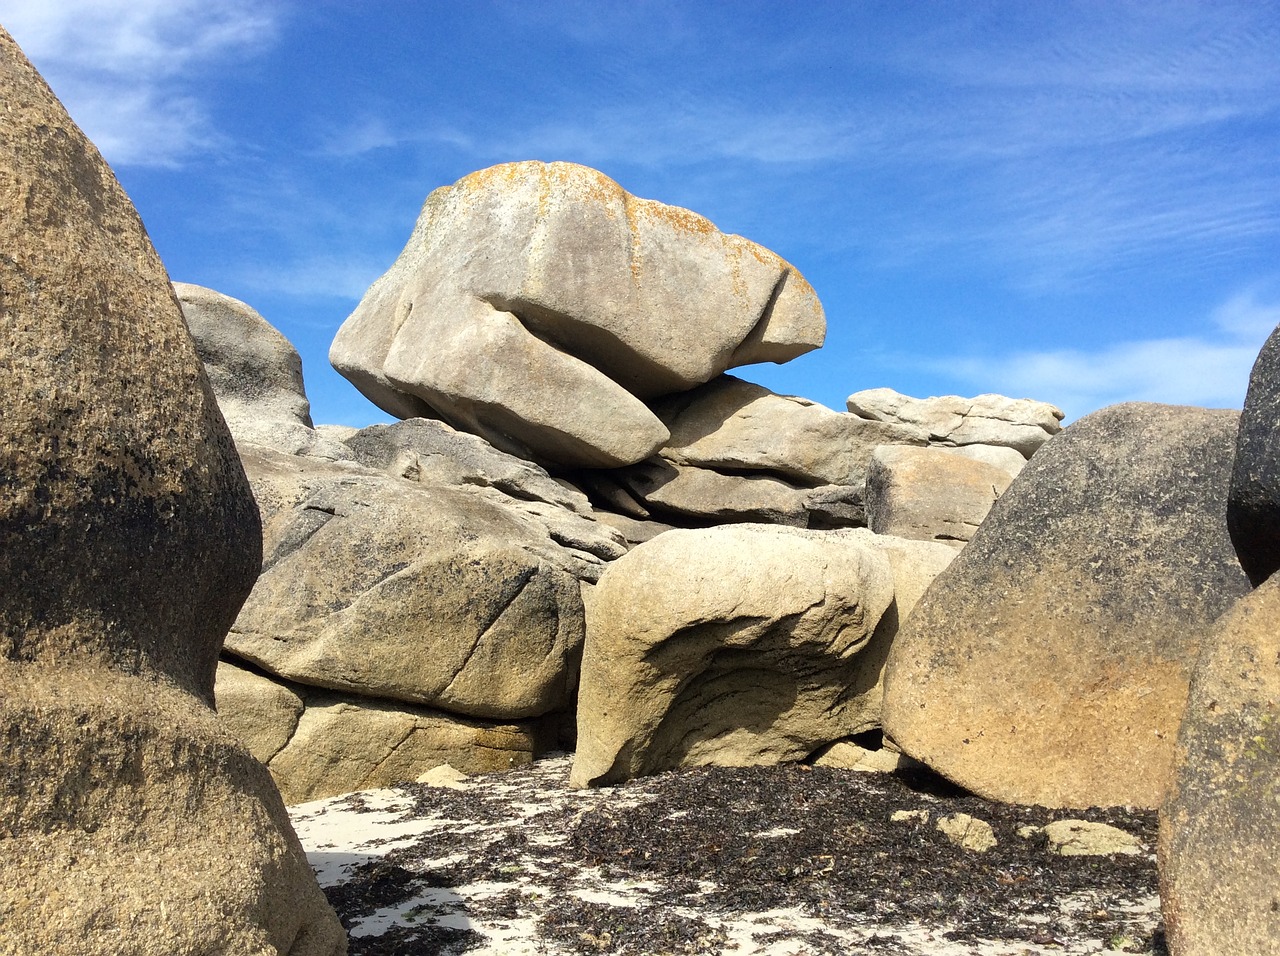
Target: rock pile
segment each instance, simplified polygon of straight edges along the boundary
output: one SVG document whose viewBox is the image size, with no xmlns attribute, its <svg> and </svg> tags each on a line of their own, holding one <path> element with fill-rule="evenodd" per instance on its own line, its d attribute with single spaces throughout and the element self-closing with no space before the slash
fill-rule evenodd
<svg viewBox="0 0 1280 956">
<path fill-rule="evenodd" d="M 1170 938 L 1176 952 L 1242 952 L 1278 935 L 1270 890 L 1278 876 L 1267 853 L 1224 856 L 1228 833 L 1266 849 L 1280 830 L 1265 781 L 1234 789 L 1222 782 L 1274 778 L 1273 592 L 1260 584 L 1273 570 L 1275 344 L 1260 358 L 1241 425 L 1232 413 L 1136 404 L 1102 410 L 1061 433 L 1062 412 L 1044 403 L 993 396 L 914 399 L 882 388 L 853 394 L 841 413 L 723 374 L 748 361 L 784 360 L 821 342 L 823 317 L 813 293 L 789 264 L 688 212 L 633 198 L 596 172 L 565 164 L 518 163 L 483 171 L 431 195 L 407 249 L 339 332 L 332 359 L 369 397 L 404 421 L 360 430 L 311 429 L 294 359 L 250 309 L 194 287 L 180 290 L 264 514 L 264 570 L 230 635 L 218 682 L 221 710 L 294 801 L 397 781 L 446 762 L 468 773 L 522 762 L 577 731 L 574 785 L 611 783 L 671 767 L 816 759 L 828 766 L 930 767 L 977 793 L 1018 804 L 1159 806 L 1172 785 L 1161 843 Z M 1020 835 L 1082 854 L 1112 835 L 1076 820 Z M 937 825 L 976 850 L 992 844 L 975 822 L 948 818 Z M 866 752 L 850 739 L 883 728 L 887 750 Z M 259 343 L 252 355 L 226 354 L 225 340 Z"/>
</svg>

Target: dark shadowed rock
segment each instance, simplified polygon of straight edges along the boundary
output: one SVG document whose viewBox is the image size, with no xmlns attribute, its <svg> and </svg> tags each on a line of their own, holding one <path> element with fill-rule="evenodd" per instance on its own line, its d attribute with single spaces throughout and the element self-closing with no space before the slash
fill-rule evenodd
<svg viewBox="0 0 1280 956">
<path fill-rule="evenodd" d="M 1158 807 L 1166 788 L 1192 667 L 1209 623 L 1249 587 L 1229 544 L 1224 515 L 1237 413 L 1131 403 L 1105 409 L 1080 420 L 1042 449 L 999 500 L 968 546 L 927 592 L 894 645 L 886 671 L 885 730 L 902 749 L 968 789 L 995 799 L 1052 806 L 1129 805 Z"/>
<path fill-rule="evenodd" d="M 1241 564 L 1255 586 L 1263 582 L 1280 567 L 1280 331 L 1279 327 L 1265 343 L 1254 365 L 1240 422 L 1227 513 L 1228 527 Z"/>
<path fill-rule="evenodd" d="M 1171 952 L 1177 956 L 1229 956 L 1280 952 L 1280 745 L 1280 578 L 1274 577 L 1242 599 L 1212 627 L 1192 684 L 1186 715 L 1178 739 L 1178 763 L 1170 796 L 1162 810 L 1159 850 L 1162 901 Z"/>
<path fill-rule="evenodd" d="M 346 939 L 320 893 L 265 769 L 218 726 L 210 708 L 218 649 L 257 572 L 261 544 L 257 511 L 162 265 L 126 196 L 111 172 L 7 34 L 0 30 L 0 98 L 5 110 L 0 146 L 0 400 L 5 423 L 0 436 L 0 719 L 6 753 L 0 783 L 0 949 L 25 954 L 341 953 Z"/>
</svg>

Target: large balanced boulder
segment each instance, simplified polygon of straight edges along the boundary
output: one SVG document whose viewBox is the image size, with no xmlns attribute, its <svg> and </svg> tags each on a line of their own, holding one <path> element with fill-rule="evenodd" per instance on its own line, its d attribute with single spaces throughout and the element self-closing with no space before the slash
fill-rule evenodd
<svg viewBox="0 0 1280 956">
<path fill-rule="evenodd" d="M 1238 602 L 1213 627 L 1195 675 L 1178 743 L 1178 763 L 1170 796 L 1162 809 L 1159 848 L 1161 895 L 1171 954 L 1175 956 L 1229 956 L 1280 952 L 1280 746 L 1280 578 L 1274 577 Z"/>
<path fill-rule="evenodd" d="M 1236 412 L 1129 403 L 1105 409 L 1076 422 L 1034 457 L 952 565 L 933 583 L 893 645 L 885 677 L 884 729 L 903 750 L 966 788 L 993 799 L 1051 806 L 1129 805 L 1159 807 L 1171 775 L 1174 743 L 1194 663 L 1209 624 L 1248 588 L 1225 529 L 1225 506 L 1237 417 Z"/>
<path fill-rule="evenodd" d="M 430 193 L 406 248 L 339 330 L 329 355 L 334 366 L 375 403 L 398 418 L 438 416 L 519 455 L 569 466 L 614 467 L 645 459 L 667 439 L 666 429 L 642 401 L 695 387 L 733 366 L 764 361 L 783 362 L 820 345 L 826 332 L 823 311 L 811 287 L 788 262 L 744 238 L 719 232 L 708 220 L 687 210 L 631 196 L 601 172 L 569 163 L 519 162 L 488 168 Z"/>
<path fill-rule="evenodd" d="M 570 782 L 577 787 L 607 784 L 682 765 L 771 763 L 804 757 L 819 746 L 874 726 L 879 714 L 865 714 L 858 690 L 876 684 L 878 665 L 865 675 L 860 657 L 894 596 L 893 575 L 888 557 L 859 531 L 813 531 L 742 523 L 703 530 L 671 530 L 645 543 L 610 565 L 590 596 L 578 712 L 578 744 Z"/>
<path fill-rule="evenodd" d="M 930 443 L 963 447 L 978 445 L 1013 448 L 1028 458 L 1049 439 L 1061 431 L 1062 411 L 1047 403 L 1026 399 L 1016 399 L 994 394 L 986 394 L 971 398 L 944 396 L 922 399 L 906 396 L 886 387 L 861 391 L 850 395 L 845 404 L 849 412 L 866 420 L 913 425 L 927 431 Z"/>
<path fill-rule="evenodd" d="M 1264 345 L 1253 367 L 1239 427 L 1227 514 L 1228 527 L 1242 567 L 1256 586 L 1280 569 L 1280 328 L 1276 329 Z"/>
<path fill-rule="evenodd" d="M 0 136 L 0 389 L 4 426 L 0 433 L 0 688 L 5 771 L 0 777 L 0 949 L 22 954 L 339 954 L 346 938 L 319 890 L 266 769 L 218 725 L 210 706 L 219 645 L 256 575 L 261 545 L 255 505 L 166 275 L 132 206 L 109 169 L 10 38 L 0 29 L 0 98 L 6 113 Z"/>
</svg>

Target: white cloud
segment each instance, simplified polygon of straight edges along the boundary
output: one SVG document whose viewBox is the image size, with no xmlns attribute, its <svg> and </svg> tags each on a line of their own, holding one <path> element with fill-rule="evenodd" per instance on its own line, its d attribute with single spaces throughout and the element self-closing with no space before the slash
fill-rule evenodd
<svg viewBox="0 0 1280 956">
<path fill-rule="evenodd" d="M 251 288 L 299 298 L 337 298 L 358 301 L 373 283 L 389 266 L 391 260 L 376 262 L 368 255 L 322 255 L 289 262 L 273 262 L 268 266 L 249 268 L 240 271 L 238 279 Z"/>
<path fill-rule="evenodd" d="M 222 141 L 192 83 L 194 78 L 235 58 L 257 52 L 274 41 L 278 15 L 244 0 L 10 0 L 4 8 L 4 24 L 47 80 L 74 118 L 113 165 L 176 166 L 197 152 L 213 148 Z"/>
<path fill-rule="evenodd" d="M 1143 401 L 1211 407 L 1242 407 L 1251 369 L 1264 342 L 1280 322 L 1280 302 L 1260 303 L 1254 291 L 1246 291 L 1221 304 L 1209 317 L 1212 326 L 1202 334 L 1121 342 L 1096 350 L 1070 349 L 1015 353 L 985 358 L 969 357 L 953 361 L 929 362 L 930 370 L 964 382 L 978 389 L 1050 401 L 1064 410 L 1069 420 L 1118 402 Z"/>
</svg>

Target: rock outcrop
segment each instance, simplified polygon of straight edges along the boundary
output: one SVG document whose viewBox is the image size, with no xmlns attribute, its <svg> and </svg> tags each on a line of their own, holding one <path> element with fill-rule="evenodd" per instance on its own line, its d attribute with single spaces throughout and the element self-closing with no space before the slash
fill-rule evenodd
<svg viewBox="0 0 1280 956">
<path fill-rule="evenodd" d="M 1178 743 L 1178 763 L 1170 796 L 1162 809 L 1159 848 L 1162 906 L 1173 956 L 1226 956 L 1230 954 L 1275 952 L 1280 942 L 1280 847 L 1280 577 L 1272 576 L 1260 588 L 1238 601 L 1213 627 L 1194 679 Z"/>
<path fill-rule="evenodd" d="M 1061 431 L 1062 411 L 1047 403 L 989 394 L 968 398 L 945 396 L 920 399 L 908 397 L 888 388 L 877 388 L 853 393 L 846 402 L 849 413 L 868 420 L 912 425 L 926 430 L 930 443 L 957 446 L 982 445 L 1013 448 L 1028 458 L 1049 439 Z"/>
<path fill-rule="evenodd" d="M 278 953 L 323 956 L 345 952 L 345 935 L 320 892 L 268 774 L 218 723 L 210 707 L 219 645 L 256 575 L 261 542 L 254 502 L 163 268 L 121 186 L 6 32 L 0 29 L 0 100 L 6 109 L 0 144 L 0 365 L 1 430 L 0 561 L 0 725 L 5 737 L 5 772 L 0 777 L 0 932 L 6 952 L 104 954 Z"/>
<path fill-rule="evenodd" d="M 796 760 L 835 740 L 879 726 L 883 661 L 898 625 L 932 576 L 955 554 L 944 546 L 886 538 L 861 530 L 822 532 L 742 524 L 696 531 L 671 531 L 642 545 L 612 564 L 591 594 L 578 709 L 578 744 L 572 779 L 575 787 L 611 783 L 673 767 L 711 763 L 737 765 Z M 895 589 L 901 592 L 901 609 L 895 602 Z"/>
<path fill-rule="evenodd" d="M 427 769 L 447 763 L 467 774 L 484 773 L 526 764 L 552 744 L 550 730 L 537 722 L 507 723 L 484 722 L 414 706 L 335 693 L 272 679 L 226 661 L 219 665 L 216 691 L 219 713 L 229 728 L 271 772 L 289 805 L 339 794 L 391 785 L 417 778 Z"/>
<path fill-rule="evenodd" d="M 307 685 L 416 704 L 482 718 L 513 719 L 537 716 L 570 707 L 583 632 L 580 579 L 597 575 L 605 564 L 601 556 L 559 544 L 531 501 L 526 507 L 491 489 L 411 482 L 350 464 L 287 456 L 261 448 L 246 448 L 243 458 L 264 516 L 265 556 L 261 576 L 227 638 L 227 650 L 271 673 Z M 626 550 L 597 524 L 579 516 L 586 531 L 574 544 L 591 547 L 587 534 L 594 533 L 612 558 Z M 575 516 L 561 508 L 554 516 L 566 522 Z"/>
<path fill-rule="evenodd" d="M 926 433 L 917 427 L 871 422 L 798 397 L 782 395 L 726 374 L 699 388 L 655 402 L 652 406 L 671 435 L 658 454 L 636 465 L 586 479 L 588 486 L 605 501 L 639 516 L 657 515 L 677 523 L 765 522 L 818 529 L 865 526 L 863 495 L 866 471 L 874 450 L 882 444 L 925 445 Z M 604 481 L 616 482 L 616 491 L 602 491 Z M 609 495 L 622 495 L 623 501 L 612 500 Z"/>
<path fill-rule="evenodd" d="M 858 535 L 743 524 L 697 531 L 672 531 L 639 546 L 610 566 L 590 596 L 578 713 L 578 744 L 571 781 L 575 787 L 611 783 L 685 764 L 715 763 L 736 765 L 799 759 L 819 745 L 868 728 L 851 699 L 859 678 L 858 653 L 867 645 L 894 592 L 888 558 Z"/>
<path fill-rule="evenodd" d="M 1229 543 L 1224 514 L 1237 416 L 1234 412 L 1131 403 L 1104 409 L 1074 424 L 1034 457 L 957 559 L 935 582 L 893 644 L 885 678 L 884 729 L 900 748 L 961 785 L 989 798 L 1050 806 L 1128 805 L 1158 807 L 1170 779 L 1175 733 L 1182 716 L 1193 664 L 1209 624 L 1249 587 Z"/>
<path fill-rule="evenodd" d="M 1280 331 L 1279 327 L 1265 343 L 1253 367 L 1239 427 L 1227 514 L 1228 527 L 1242 567 L 1256 587 L 1280 568 Z"/>
<path fill-rule="evenodd" d="M 740 364 L 785 361 L 822 344 L 826 322 L 814 291 L 791 265 L 751 241 L 721 233 L 704 218 L 690 211 L 631 196 L 596 170 L 567 163 L 520 162 L 480 171 L 429 195 L 406 249 L 340 329 L 329 354 L 333 365 L 377 405 L 400 418 L 439 416 L 523 457 L 573 466 L 614 467 L 644 460 L 665 442 L 668 431 L 642 401 L 686 390 Z"/>
</svg>

